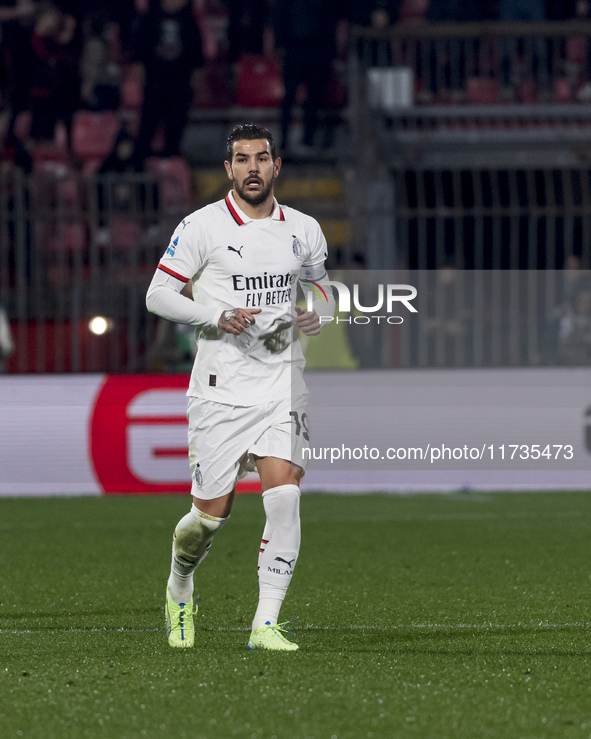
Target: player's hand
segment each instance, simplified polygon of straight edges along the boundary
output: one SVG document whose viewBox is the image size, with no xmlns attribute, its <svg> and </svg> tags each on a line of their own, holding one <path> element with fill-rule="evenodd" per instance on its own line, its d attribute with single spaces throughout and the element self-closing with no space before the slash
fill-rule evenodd
<svg viewBox="0 0 591 739">
<path fill-rule="evenodd" d="M 218 322 L 218 327 L 224 332 L 235 335 L 240 335 L 248 328 L 256 323 L 254 316 L 262 311 L 262 309 L 249 309 L 238 308 L 227 310 L 223 312 Z"/>
<path fill-rule="evenodd" d="M 299 306 L 295 306 L 297 316 L 295 322 L 296 326 L 306 335 L 309 336 L 318 335 L 321 330 L 321 326 L 320 319 L 315 310 L 311 311 L 304 310 Z"/>
</svg>

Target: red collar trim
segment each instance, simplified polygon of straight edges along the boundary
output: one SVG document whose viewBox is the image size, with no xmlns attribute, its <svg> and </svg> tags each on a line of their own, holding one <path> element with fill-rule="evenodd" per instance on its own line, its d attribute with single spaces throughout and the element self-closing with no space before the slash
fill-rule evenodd
<svg viewBox="0 0 591 739">
<path fill-rule="evenodd" d="M 232 203 L 228 194 L 225 199 L 226 204 L 232 216 L 236 222 L 240 226 L 245 225 L 245 223 L 239 215 Z"/>
<path fill-rule="evenodd" d="M 239 226 L 245 225 L 246 222 L 243 220 L 234 206 L 231 199 L 229 193 L 224 200 L 226 204 L 230 213 L 235 221 Z M 279 212 L 279 221 L 285 221 L 285 216 L 281 206 L 277 205 Z"/>
</svg>

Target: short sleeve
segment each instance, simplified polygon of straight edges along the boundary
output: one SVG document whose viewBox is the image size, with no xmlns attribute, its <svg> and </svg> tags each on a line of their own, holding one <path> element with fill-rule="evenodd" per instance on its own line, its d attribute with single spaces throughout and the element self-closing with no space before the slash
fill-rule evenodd
<svg viewBox="0 0 591 739">
<path fill-rule="evenodd" d="M 168 246 L 158 265 L 161 270 L 185 283 L 189 282 L 201 269 L 207 260 L 206 245 L 199 219 L 196 213 L 182 220 L 173 233 Z"/>
<path fill-rule="evenodd" d="M 304 267 L 312 266 L 324 263 L 327 258 L 328 254 L 327 242 L 317 221 L 310 218 L 310 224 L 308 236 L 309 251 L 302 265 Z"/>
</svg>

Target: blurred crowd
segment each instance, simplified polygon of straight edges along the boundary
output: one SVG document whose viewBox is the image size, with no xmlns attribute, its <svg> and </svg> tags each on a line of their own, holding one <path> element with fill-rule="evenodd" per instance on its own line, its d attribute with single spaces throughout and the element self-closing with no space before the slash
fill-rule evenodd
<svg viewBox="0 0 591 739">
<path fill-rule="evenodd" d="M 0 0 L 0 158 L 29 172 L 34 165 L 34 147 L 60 144 L 71 149 L 74 116 L 79 110 L 116 112 L 134 151 L 126 160 L 129 167 L 140 168 L 155 147 L 161 156 L 176 157 L 191 107 L 224 107 L 235 103 L 258 107 L 281 107 L 281 149 L 289 149 L 292 112 L 296 104 L 304 108 L 301 147 L 310 148 L 317 142 L 318 114 L 322 107 L 342 105 L 346 95 L 345 79 L 335 79 L 335 60 L 346 58 L 348 26 L 352 24 L 381 28 L 398 23 L 492 20 L 517 21 L 562 20 L 589 16 L 588 0 L 457 0 Z"/>
</svg>

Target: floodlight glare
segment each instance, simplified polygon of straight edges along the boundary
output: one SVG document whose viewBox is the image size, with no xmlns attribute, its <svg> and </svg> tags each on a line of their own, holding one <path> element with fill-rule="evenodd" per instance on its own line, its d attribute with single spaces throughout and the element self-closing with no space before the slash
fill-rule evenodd
<svg viewBox="0 0 591 739">
<path fill-rule="evenodd" d="M 102 316 L 96 316 L 89 321 L 89 329 L 93 334 L 98 335 L 102 335 L 106 333 L 112 326 L 112 322 L 108 319 Z"/>
</svg>

